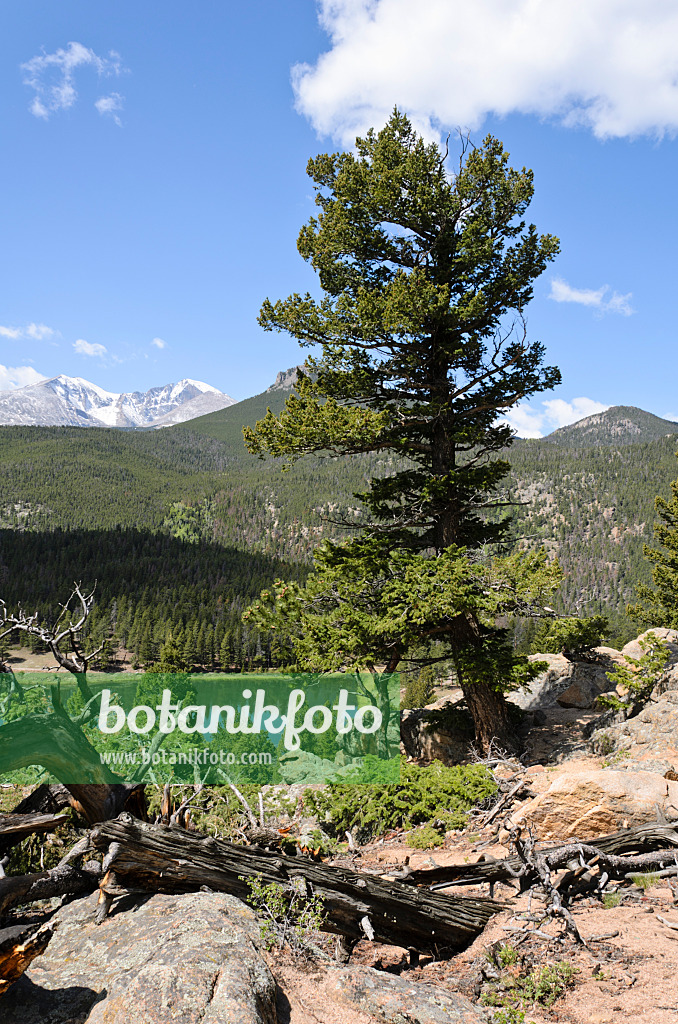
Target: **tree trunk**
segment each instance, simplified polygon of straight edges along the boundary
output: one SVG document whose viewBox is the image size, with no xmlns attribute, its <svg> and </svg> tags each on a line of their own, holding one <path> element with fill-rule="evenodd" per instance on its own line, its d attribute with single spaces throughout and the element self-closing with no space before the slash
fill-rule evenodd
<svg viewBox="0 0 678 1024">
<path fill-rule="evenodd" d="M 510 719 L 508 704 L 502 692 L 483 682 L 466 683 L 460 678 L 460 686 L 474 722 L 476 745 L 482 753 L 487 753 L 493 740 L 495 745 L 508 752 L 516 752 L 521 748 L 516 732 L 515 722 Z"/>
<path fill-rule="evenodd" d="M 46 949 L 54 931 L 54 924 L 50 922 L 40 927 L 33 924 L 15 926 L 0 930 L 0 999 L 14 982 L 18 980 L 34 959 Z"/>
<path fill-rule="evenodd" d="M 117 820 L 102 823 L 92 833 L 92 847 L 106 854 L 103 866 L 101 913 L 97 919 L 102 921 L 113 898 L 134 889 L 168 893 L 195 891 L 204 886 L 250 901 L 248 879 L 297 887 L 320 896 L 326 916 L 323 929 L 358 940 L 367 936 L 381 942 L 436 955 L 466 948 L 504 904 L 487 899 L 441 896 L 409 885 L 311 861 L 303 857 L 289 857 L 253 847 L 244 847 L 170 826 L 144 824 L 123 813 Z"/>
<path fill-rule="evenodd" d="M 11 907 L 67 895 L 87 895 L 96 890 L 100 877 L 99 863 L 93 862 L 81 870 L 69 864 L 62 864 L 47 871 L 18 876 L 10 876 L 0 879 L 0 915 L 4 916 Z"/>
<path fill-rule="evenodd" d="M 68 820 L 65 815 L 42 814 L 38 813 L 18 814 L 13 813 L 8 815 L 0 814 L 0 857 L 3 857 L 8 850 L 17 845 L 32 834 L 43 834 L 53 831 Z"/>
</svg>

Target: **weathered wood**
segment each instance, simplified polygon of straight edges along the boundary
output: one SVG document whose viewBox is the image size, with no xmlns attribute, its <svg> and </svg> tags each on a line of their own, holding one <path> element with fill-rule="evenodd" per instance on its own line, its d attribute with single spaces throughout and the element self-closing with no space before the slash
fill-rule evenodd
<svg viewBox="0 0 678 1024">
<path fill-rule="evenodd" d="M 61 784 L 40 784 L 27 797 L 23 798 L 19 804 L 12 809 L 11 814 L 22 814 L 34 812 L 56 814 L 61 810 L 70 805 L 70 795 L 66 787 Z"/>
<path fill-rule="evenodd" d="M 115 783 L 78 785 L 74 784 L 40 785 L 11 811 L 12 815 L 33 812 L 54 813 L 69 806 L 78 811 L 91 824 L 117 816 L 123 809 L 147 821 L 147 806 L 144 783 Z M 3 735 L 0 729 L 0 740 Z"/>
<path fill-rule="evenodd" d="M 4 856 L 6 852 L 32 834 L 43 834 L 53 831 L 67 820 L 66 815 L 40 814 L 33 813 L 25 814 L 0 814 L 0 857 Z"/>
<path fill-rule="evenodd" d="M 0 999 L 11 985 L 18 980 L 36 956 L 44 952 L 53 934 L 55 925 L 50 922 L 37 929 L 35 924 L 14 926 L 0 931 Z"/>
<path fill-rule="evenodd" d="M 144 785 L 139 783 L 116 783 L 107 785 L 91 784 L 81 785 L 67 784 L 71 805 L 82 814 L 91 825 L 117 816 L 123 809 L 146 821 L 147 815 L 147 805 Z"/>
<path fill-rule="evenodd" d="M 670 822 L 664 825 L 655 823 L 622 830 L 606 836 L 581 840 L 572 840 L 540 849 L 552 868 L 566 863 L 576 855 L 580 845 L 611 856 L 626 854 L 648 855 L 652 852 L 678 848 L 678 822 Z M 506 881 L 514 879 L 524 865 L 516 855 L 498 860 L 492 858 L 472 864 L 452 865 L 429 869 L 408 870 L 402 874 L 402 880 L 417 885 L 439 886 L 476 885 L 486 882 Z M 644 860 L 637 861 L 639 871 L 640 865 L 660 863 L 661 855 L 653 860 L 649 856 Z"/>
<path fill-rule="evenodd" d="M 92 831 L 92 847 L 107 854 L 103 870 L 114 869 L 114 878 L 107 874 L 100 883 L 105 907 L 112 897 L 136 889 L 174 893 L 199 890 L 202 886 L 229 893 L 247 902 L 250 896 L 247 880 L 255 878 L 265 883 L 299 884 L 299 880 L 322 899 L 326 915 L 325 929 L 358 941 L 365 936 L 364 918 L 368 919 L 376 941 L 436 955 L 465 948 L 504 905 L 493 900 L 441 895 L 342 868 L 328 866 L 300 857 L 289 857 L 251 847 L 245 847 L 173 827 L 142 823 L 124 812 L 116 820 L 102 823 Z"/>
<path fill-rule="evenodd" d="M 23 905 L 39 900 L 66 895 L 85 895 L 94 891 L 99 884 L 100 874 L 99 865 L 93 862 L 80 869 L 68 864 L 62 864 L 50 870 L 31 874 L 0 878 L 0 916 L 4 915 L 14 905 Z"/>
</svg>

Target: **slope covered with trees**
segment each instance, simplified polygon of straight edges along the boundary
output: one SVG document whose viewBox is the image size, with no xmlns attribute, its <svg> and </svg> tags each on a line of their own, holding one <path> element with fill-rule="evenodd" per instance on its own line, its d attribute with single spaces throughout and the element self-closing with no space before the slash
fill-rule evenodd
<svg viewBox="0 0 678 1024">
<path fill-rule="evenodd" d="M 289 391 L 271 391 L 183 426 L 145 432 L 68 428 L 0 427 L 0 595 L 45 609 L 54 607 L 74 578 L 99 581 L 93 625 L 110 624 L 113 602 L 165 624 L 154 626 L 153 657 L 164 634 L 180 625 L 216 626 L 218 618 L 211 588 L 228 586 L 239 601 L 223 617 L 239 629 L 239 609 L 276 575 L 304 574 L 317 540 L 346 532 L 326 518 L 355 517 L 358 504 L 354 496 L 376 472 L 390 473 L 395 461 L 371 455 L 337 460 L 308 458 L 283 473 L 278 460 L 260 460 L 245 452 L 241 427 L 263 417 L 267 407 L 279 412 Z M 536 546 L 541 543 L 558 556 L 565 571 L 564 585 L 553 603 L 572 614 L 609 613 L 617 638 L 628 639 L 635 630 L 623 614 L 627 602 L 635 600 L 637 583 L 650 583 L 651 566 L 643 556 L 643 544 L 653 542 L 654 495 L 669 497 L 676 472 L 676 434 L 637 444 L 629 432 L 617 434 L 617 444 L 563 445 L 550 438 L 515 442 L 510 450 L 511 473 L 506 482 L 506 497 L 527 503 L 515 508 L 511 542 Z M 140 638 L 123 632 L 130 649 L 139 657 L 142 651 Z M 203 573 L 209 582 L 202 593 L 195 582 Z"/>
</svg>

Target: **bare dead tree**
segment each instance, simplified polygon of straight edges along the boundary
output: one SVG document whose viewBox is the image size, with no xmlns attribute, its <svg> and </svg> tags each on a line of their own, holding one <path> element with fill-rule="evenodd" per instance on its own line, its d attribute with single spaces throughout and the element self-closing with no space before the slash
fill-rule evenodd
<svg viewBox="0 0 678 1024">
<path fill-rule="evenodd" d="M 10 614 L 4 601 L 0 599 L 0 639 L 16 630 L 37 638 L 48 647 L 59 666 L 73 675 L 85 702 L 92 700 L 93 695 L 87 682 L 87 672 L 91 664 L 105 647 L 105 642 L 92 651 L 86 651 L 83 641 L 83 632 L 92 611 L 96 585 L 88 592 L 84 591 L 81 583 L 74 583 L 73 589 L 67 601 L 60 606 L 61 610 L 57 618 L 51 625 L 40 622 L 38 613 L 28 614 L 20 606 L 15 614 Z"/>
<path fill-rule="evenodd" d="M 94 605 L 95 586 L 89 591 L 84 590 L 81 583 L 74 583 L 72 591 L 53 624 L 42 623 L 37 612 L 29 615 L 20 605 L 16 613 L 8 612 L 6 603 L 0 599 L 0 639 L 15 631 L 36 637 L 47 646 L 59 666 L 73 675 L 86 706 L 75 719 L 69 717 L 62 705 L 58 686 L 52 688 L 52 714 L 26 716 L 1 726 L 0 771 L 8 771 L 31 764 L 40 764 L 50 770 L 64 785 L 69 794 L 69 803 L 92 823 L 116 816 L 124 808 L 145 818 L 147 810 L 141 770 L 133 781 L 126 782 L 101 763 L 99 755 L 80 728 L 98 715 L 99 695 L 92 693 L 87 681 L 87 670 L 105 646 L 105 642 L 93 650 L 86 650 L 83 634 Z M 0 718 L 13 700 L 22 699 L 24 690 L 11 672 L 11 678 L 7 693 L 0 705 Z M 83 782 L 76 784 L 71 782 L 74 764 L 80 764 Z"/>
</svg>

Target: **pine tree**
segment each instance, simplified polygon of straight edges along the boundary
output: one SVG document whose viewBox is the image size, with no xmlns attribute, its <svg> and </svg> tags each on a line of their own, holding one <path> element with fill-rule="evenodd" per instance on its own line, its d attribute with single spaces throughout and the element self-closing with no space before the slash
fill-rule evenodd
<svg viewBox="0 0 678 1024">
<path fill-rule="evenodd" d="M 658 495 L 655 500 L 655 509 L 661 520 L 654 525 L 654 536 L 661 546 L 661 550 L 644 545 L 644 556 L 653 564 L 652 577 L 654 589 L 642 584 L 637 589 L 639 600 L 637 604 L 628 607 L 627 612 L 645 625 L 678 629 L 678 478 L 671 483 L 672 496 L 669 501 Z"/>
<path fill-rule="evenodd" d="M 517 561 L 502 578 L 503 606 L 483 597 L 488 547 L 507 537 L 507 518 L 496 490 L 510 468 L 503 455 L 512 435 L 501 415 L 529 395 L 551 388 L 561 380 L 557 368 L 542 366 L 544 347 L 526 340 L 523 315 L 535 280 L 558 251 L 558 241 L 521 220 L 533 194 L 532 172 L 511 169 L 501 143 L 489 135 L 482 146 L 464 148 L 457 173 L 447 173 L 446 154 L 417 136 L 407 118 L 395 111 L 384 129 L 356 141 L 356 153 L 323 154 L 308 164 L 320 213 L 301 229 L 297 249 L 318 273 L 324 296 L 317 302 L 310 294 L 264 303 L 259 320 L 264 329 L 288 331 L 304 346 L 322 346 L 322 358 L 310 359 L 283 411 L 244 431 L 251 453 L 284 457 L 290 463 L 311 452 L 328 456 L 377 453 L 390 472 L 373 474 L 363 500 L 360 537 L 319 549 L 308 587 L 269 590 L 255 612 L 260 618 L 270 603 L 300 618 L 295 651 L 310 664 L 383 666 L 392 673 L 411 650 L 436 640 L 447 645 L 440 657 L 452 657 L 483 748 L 496 736 L 504 746 L 514 746 L 515 736 L 502 690 L 531 675 L 526 658 L 515 654 L 504 631 L 495 626 L 496 615 L 519 610 L 517 593 L 509 600 L 508 576 L 525 589 L 530 584 Z"/>
</svg>

